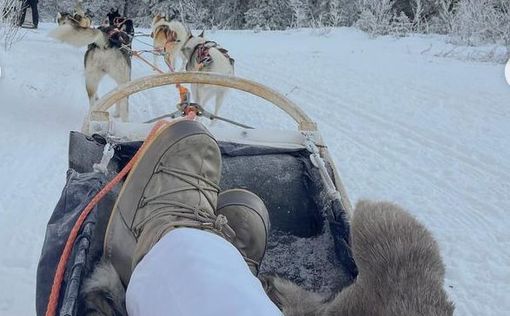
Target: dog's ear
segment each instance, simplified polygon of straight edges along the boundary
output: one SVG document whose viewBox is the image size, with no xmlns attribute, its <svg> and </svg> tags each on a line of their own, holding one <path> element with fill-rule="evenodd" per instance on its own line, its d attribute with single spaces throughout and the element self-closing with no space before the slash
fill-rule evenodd
<svg viewBox="0 0 510 316">
<path fill-rule="evenodd" d="M 204 38 L 204 36 L 205 30 L 204 30 L 197 36 L 203 38 Z"/>
</svg>

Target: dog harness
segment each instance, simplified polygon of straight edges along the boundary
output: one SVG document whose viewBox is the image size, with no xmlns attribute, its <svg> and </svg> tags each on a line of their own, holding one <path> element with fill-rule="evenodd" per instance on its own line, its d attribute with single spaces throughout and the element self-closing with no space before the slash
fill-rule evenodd
<svg viewBox="0 0 510 316">
<path fill-rule="evenodd" d="M 209 52 L 210 48 L 215 48 L 219 50 L 229 61 L 231 65 L 234 65 L 235 60 L 228 55 L 228 50 L 220 47 L 216 42 L 212 41 L 207 41 L 197 45 L 194 49 L 191 55 L 191 60 L 195 55 L 196 62 L 199 68 L 199 70 L 207 66 L 213 62 L 212 58 Z"/>
<path fill-rule="evenodd" d="M 103 32 L 105 32 L 110 42 L 117 46 L 122 47 L 122 45 L 130 46 L 131 44 L 131 38 L 129 34 L 123 31 L 122 31 L 115 27 L 107 27 L 102 29 Z"/>
<path fill-rule="evenodd" d="M 113 26 L 120 30 L 124 24 L 125 23 L 127 22 L 127 18 L 123 17 L 116 17 L 113 19 L 113 23 L 112 26 Z"/>
</svg>

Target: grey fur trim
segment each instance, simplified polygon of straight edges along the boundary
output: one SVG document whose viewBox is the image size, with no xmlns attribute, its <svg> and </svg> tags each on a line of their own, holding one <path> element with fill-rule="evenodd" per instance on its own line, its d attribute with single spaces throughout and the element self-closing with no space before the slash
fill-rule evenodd
<svg viewBox="0 0 510 316">
<path fill-rule="evenodd" d="M 394 203 L 362 201 L 357 204 L 351 224 L 353 255 L 360 273 L 354 283 L 341 291 L 332 301 L 327 301 L 316 294 L 307 292 L 291 282 L 276 278 L 263 278 L 263 284 L 270 298 L 279 306 L 286 316 L 325 315 L 359 315 L 384 316 L 453 315 L 454 307 L 443 288 L 444 268 L 440 255 L 438 245 L 429 231 L 413 217 Z"/>
<path fill-rule="evenodd" d="M 78 309 L 78 315 L 97 316 L 127 316 L 125 304 L 125 289 L 122 284 L 119 276 L 111 263 L 105 260 L 101 260 L 98 264 L 88 278 L 83 283 L 80 295 L 80 305 Z"/>
</svg>

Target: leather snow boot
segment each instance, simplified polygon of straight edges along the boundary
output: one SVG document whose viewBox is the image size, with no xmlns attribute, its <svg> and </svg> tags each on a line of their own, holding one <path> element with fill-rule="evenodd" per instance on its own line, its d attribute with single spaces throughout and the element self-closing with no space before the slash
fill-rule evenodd
<svg viewBox="0 0 510 316">
<path fill-rule="evenodd" d="M 228 224 L 235 232 L 235 236 L 231 242 L 240 252 L 243 256 L 253 274 L 257 276 L 259 271 L 259 267 L 266 250 L 270 226 L 269 215 L 264 203 L 257 195 L 249 191 L 241 189 L 233 189 L 219 193 L 216 214 L 223 215 L 228 219 Z"/>
<path fill-rule="evenodd" d="M 194 121 L 182 120 L 161 129 L 153 140 L 146 148 L 126 179 L 112 212 L 105 236 L 104 254 L 112 263 L 118 272 L 124 285 L 128 284 L 133 269 L 149 250 L 168 232 L 178 227 L 187 227 L 210 231 L 231 241 L 235 234 L 227 224 L 227 219 L 214 213 L 217 203 L 221 170 L 221 156 L 219 148 L 214 138 L 201 123 Z"/>
</svg>

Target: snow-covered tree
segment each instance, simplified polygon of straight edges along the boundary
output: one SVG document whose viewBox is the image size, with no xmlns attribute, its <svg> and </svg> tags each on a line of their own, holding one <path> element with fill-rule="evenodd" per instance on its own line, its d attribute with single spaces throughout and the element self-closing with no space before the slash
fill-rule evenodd
<svg viewBox="0 0 510 316">
<path fill-rule="evenodd" d="M 342 1 L 340 0 L 330 0 L 329 3 L 329 7 L 327 11 L 326 10 L 328 21 L 328 22 L 331 26 L 335 26 L 346 25 L 348 20 L 347 16 L 348 12 L 343 8 L 342 7 Z"/>
<path fill-rule="evenodd" d="M 458 0 L 436 0 L 437 9 L 438 11 L 435 19 L 431 19 L 433 26 L 433 31 L 440 33 L 452 33 L 454 19 L 455 17 Z"/>
<path fill-rule="evenodd" d="M 224 29 L 240 29 L 244 28 L 246 23 L 245 12 L 253 5 L 252 1 L 246 0 L 215 0 L 217 3 L 210 3 L 209 9 L 212 14 L 212 18 L 214 22 L 213 25 L 219 28 Z"/>
<path fill-rule="evenodd" d="M 423 0 L 412 0 L 411 2 L 411 6 L 413 15 L 413 19 L 412 21 L 413 27 L 417 32 L 421 32 L 423 30 L 424 14 L 424 4 Z"/>
<path fill-rule="evenodd" d="M 97 24 L 101 23 L 105 19 L 107 14 L 111 8 L 118 9 L 121 14 L 123 14 L 125 8 L 127 8 L 127 0 L 91 1 L 83 0 L 80 6 L 92 17 L 93 21 Z M 75 0 L 46 0 L 42 1 L 39 1 L 39 10 L 43 21 L 54 21 L 55 18 L 58 12 L 73 12 L 75 9 L 79 1 Z"/>
<path fill-rule="evenodd" d="M 360 14 L 358 21 L 356 22 L 356 26 L 362 30 L 374 35 L 388 34 L 390 30 L 390 24 L 393 17 L 392 5 L 393 5 L 392 0 L 358 0 L 357 7 Z"/>
<path fill-rule="evenodd" d="M 357 17 L 356 6 L 356 1 L 352 0 L 320 0 L 318 5 L 319 9 L 315 14 L 315 16 L 322 16 L 324 23 L 328 26 L 341 26 L 352 25 Z"/>
<path fill-rule="evenodd" d="M 309 26 L 309 7 L 308 0 L 289 0 L 289 6 L 292 12 L 292 21 L 290 26 L 293 27 L 305 27 Z"/>
<path fill-rule="evenodd" d="M 289 0 L 260 0 L 245 13 L 246 24 L 244 25 L 248 28 L 252 28 L 258 26 L 264 27 L 273 30 L 280 30 L 290 26 L 293 19 L 293 16 Z"/>
<path fill-rule="evenodd" d="M 509 30 L 508 15 L 510 6 L 507 1 L 495 0 L 462 0 L 459 4 L 452 22 L 452 33 L 465 44 L 472 45 L 476 45 L 486 43 L 493 43 L 504 42 Z"/>
<path fill-rule="evenodd" d="M 404 36 L 411 32 L 413 27 L 412 23 L 404 12 L 402 12 L 398 15 L 395 15 L 390 25 L 390 33 L 395 36 Z"/>
<path fill-rule="evenodd" d="M 21 10 L 22 4 L 19 0 L 0 0 L 0 38 L 3 39 L 4 44 L 5 48 L 9 48 L 17 38 L 18 30 L 19 14 Z"/>
</svg>

